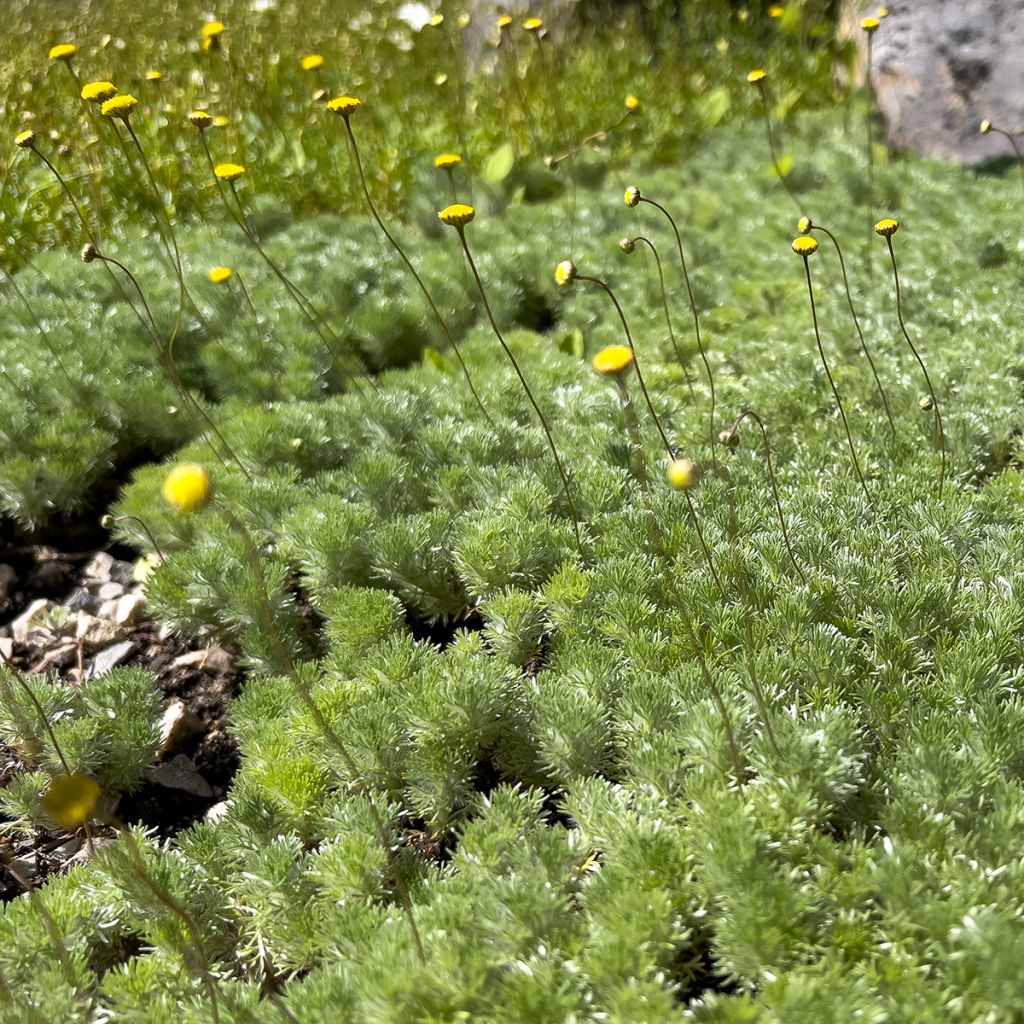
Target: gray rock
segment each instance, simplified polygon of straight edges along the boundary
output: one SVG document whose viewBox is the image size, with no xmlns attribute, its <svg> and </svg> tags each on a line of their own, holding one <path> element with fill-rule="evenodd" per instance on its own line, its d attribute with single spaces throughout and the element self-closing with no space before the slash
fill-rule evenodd
<svg viewBox="0 0 1024 1024">
<path fill-rule="evenodd" d="M 115 644 L 98 653 L 95 658 L 87 674 L 87 678 L 94 678 L 105 674 L 122 662 L 133 650 L 135 646 L 133 642 L 126 640 Z"/>
<path fill-rule="evenodd" d="M 9 637 L 0 637 L 0 654 L 2 654 L 4 659 L 8 659 L 13 657 L 14 639 Z"/>
<path fill-rule="evenodd" d="M 121 584 L 110 581 L 99 584 L 95 591 L 97 599 L 104 602 L 119 599 L 124 593 L 124 588 Z"/>
<path fill-rule="evenodd" d="M 91 580 L 106 581 L 110 579 L 110 575 L 114 560 L 108 553 L 100 551 L 96 553 L 83 569 L 83 574 L 85 578 Z"/>
<path fill-rule="evenodd" d="M 31 632 L 37 629 L 44 628 L 58 606 L 47 599 L 39 598 L 30 603 L 23 613 L 10 624 L 11 635 L 17 645 L 24 645 L 27 641 Z"/>
<path fill-rule="evenodd" d="M 64 607 L 71 611 L 92 611 L 96 604 L 94 596 L 87 589 L 79 587 L 74 590 L 69 597 L 64 600 Z"/>
<path fill-rule="evenodd" d="M 197 667 L 211 674 L 222 674 L 230 671 L 232 664 L 231 656 L 224 648 L 216 644 L 204 648 L 187 652 L 176 658 L 172 664 L 172 668 Z"/>
<path fill-rule="evenodd" d="M 218 803 L 209 808 L 205 816 L 205 820 L 210 823 L 216 823 L 224 819 L 227 815 L 230 809 L 231 805 L 230 801 L 225 800 Z"/>
<path fill-rule="evenodd" d="M 1024 90 L 1019 89 L 1024 72 L 1024 0 L 903 0 L 890 4 L 890 13 L 873 36 L 873 84 L 879 108 L 886 122 L 889 141 L 897 147 L 911 149 L 928 156 L 972 165 L 1013 153 L 1006 137 L 979 134 L 980 121 L 987 120 L 1010 133 L 1024 128 Z M 864 45 L 864 34 L 852 16 L 852 29 Z"/>
<path fill-rule="evenodd" d="M 150 770 L 150 777 L 157 783 L 167 788 L 180 790 L 201 798 L 210 799 L 214 794 L 213 789 L 197 770 L 191 758 L 183 754 L 179 754 L 166 764 L 157 765 Z"/>
<path fill-rule="evenodd" d="M 181 699 L 174 699 L 168 705 L 161 720 L 159 753 L 164 754 L 177 750 L 195 736 L 202 732 L 204 727 L 202 722 Z"/>
<path fill-rule="evenodd" d="M 109 645 L 124 638 L 124 629 L 112 620 L 93 616 L 84 611 L 78 611 L 75 633 L 76 638 L 82 641 L 84 647 L 92 651 Z"/>
<path fill-rule="evenodd" d="M 145 595 L 139 592 L 127 593 L 117 600 L 113 612 L 113 621 L 119 625 L 130 625 L 137 621 L 140 613 L 146 602 Z"/>
<path fill-rule="evenodd" d="M 121 585 L 126 588 L 134 582 L 134 563 L 117 560 L 115 559 L 112 563 L 110 571 L 110 580 Z"/>
</svg>

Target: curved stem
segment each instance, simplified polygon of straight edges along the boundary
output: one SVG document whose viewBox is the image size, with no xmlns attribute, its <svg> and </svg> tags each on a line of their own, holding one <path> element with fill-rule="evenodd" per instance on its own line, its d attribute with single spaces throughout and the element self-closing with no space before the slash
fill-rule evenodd
<svg viewBox="0 0 1024 1024">
<path fill-rule="evenodd" d="M 562 483 L 564 493 L 570 512 L 577 547 L 582 559 L 586 562 L 578 514 L 571 492 L 567 474 L 563 465 L 546 419 L 538 404 L 514 355 L 506 342 L 494 317 L 462 226 L 457 227 L 459 238 L 484 306 L 488 320 L 506 356 L 509 360 L 530 403 L 540 422 Z"/>
<path fill-rule="evenodd" d="M 651 401 L 642 372 L 630 330 L 622 308 L 610 287 L 601 279 L 587 275 L 577 274 L 577 280 L 591 282 L 600 287 L 608 296 L 612 302 L 619 317 L 631 351 L 639 383 L 650 415 L 661 437 L 668 459 L 672 460 L 675 454 Z"/>
<path fill-rule="evenodd" d="M 735 434 L 743 420 L 749 417 L 755 421 L 761 433 L 766 456 L 766 465 L 774 502 L 779 520 L 786 548 L 792 563 L 802 581 L 806 584 L 808 581 L 796 558 L 789 535 L 782 507 L 773 465 L 772 452 L 766 428 L 760 416 L 753 409 L 746 409 L 737 418 L 730 429 L 729 434 Z"/>
<path fill-rule="evenodd" d="M 805 254 L 803 258 L 810 302 L 815 336 L 820 358 L 830 384 L 843 424 L 857 476 L 868 503 L 872 504 L 870 495 L 860 467 L 844 407 L 841 400 L 839 392 L 832 375 L 824 351 L 819 330 L 808 258 Z"/>
<path fill-rule="evenodd" d="M 351 128 L 350 119 L 345 116 L 344 121 L 352 151 L 363 195 L 373 218 L 383 234 L 400 257 L 417 284 L 429 307 L 457 358 L 468 386 L 478 406 L 490 426 L 494 425 L 473 383 L 471 376 L 462 356 L 459 347 L 421 277 L 401 246 L 390 232 L 379 215 L 368 189 L 355 137 Z M 452 185 L 454 193 L 454 179 Z"/>
<path fill-rule="evenodd" d="M 907 331 L 902 313 L 901 292 L 899 277 L 891 236 L 886 237 L 895 283 L 897 317 L 902 333 L 922 372 L 932 401 L 932 408 L 934 416 L 935 432 L 939 442 L 941 455 L 940 473 L 937 496 L 941 499 L 945 479 L 947 454 L 945 437 L 938 400 L 925 364 Z"/>
<path fill-rule="evenodd" d="M 774 170 L 777 177 L 796 207 L 799 213 L 803 212 L 801 203 L 782 171 L 775 144 L 770 115 L 768 98 L 763 80 L 756 82 L 762 103 L 763 116 L 766 129 L 768 144 Z"/>
<path fill-rule="evenodd" d="M 264 366 L 276 386 L 278 382 L 277 374 L 271 367 L 264 344 L 257 314 L 249 292 L 240 274 L 236 271 L 234 275 L 242 292 L 253 321 L 256 338 Z"/>
<path fill-rule="evenodd" d="M 675 221 L 667 210 L 661 204 L 642 196 L 641 201 L 653 206 L 667 218 L 674 232 L 693 319 L 697 346 L 708 378 L 710 395 L 709 436 L 712 465 L 717 469 L 717 458 L 715 428 L 715 416 L 716 396 L 712 372 L 702 341 L 698 313 L 679 232 Z"/>
<path fill-rule="evenodd" d="M 166 559 L 163 553 L 150 530 L 144 520 L 140 516 L 129 514 L 119 514 L 112 517 L 114 523 L 126 520 L 131 520 L 137 522 L 148 538 L 155 552 L 161 560 L 161 563 L 166 563 Z"/>
<path fill-rule="evenodd" d="M 34 309 L 17 283 L 14 274 L 4 266 L 4 273 L 11 285 L 15 293 L 28 312 L 45 344 L 56 363 L 62 375 L 72 392 L 78 392 L 79 396 L 84 396 L 84 389 L 74 383 L 69 375 L 64 363 L 48 332 L 36 314 Z"/>
<path fill-rule="evenodd" d="M 993 126 L 990 130 L 1007 138 L 1015 154 L 1022 181 L 1022 186 L 1024 186 L 1024 155 L 1016 139 L 1008 132 Z"/>
</svg>

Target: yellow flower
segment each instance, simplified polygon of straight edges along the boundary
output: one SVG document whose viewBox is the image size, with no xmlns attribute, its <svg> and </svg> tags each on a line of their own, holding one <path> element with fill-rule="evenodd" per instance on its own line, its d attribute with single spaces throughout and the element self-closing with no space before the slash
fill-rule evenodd
<svg viewBox="0 0 1024 1024">
<path fill-rule="evenodd" d="M 82 99 L 92 102 L 102 102 L 107 100 L 114 96 L 117 92 L 117 88 L 109 81 L 94 81 L 86 84 L 82 87 L 80 95 Z"/>
<path fill-rule="evenodd" d="M 776 4 L 769 6 L 767 14 L 768 13 L 769 17 L 776 19 L 781 18 L 785 12 L 785 8 L 781 5 Z"/>
<path fill-rule="evenodd" d="M 631 94 L 625 98 L 625 105 L 628 113 L 633 114 L 639 112 L 641 105 L 639 98 Z"/>
<path fill-rule="evenodd" d="M 792 250 L 797 254 L 806 258 L 817 251 L 818 247 L 818 242 L 812 237 L 808 235 L 801 235 L 792 242 Z"/>
<path fill-rule="evenodd" d="M 444 15 L 440 13 L 435 13 L 430 18 L 429 25 L 433 27 L 440 27 L 444 22 Z"/>
<path fill-rule="evenodd" d="M 562 261 L 557 265 L 554 276 L 557 284 L 561 287 L 568 287 L 575 281 L 577 273 L 577 269 L 575 265 L 572 261 L 567 259 Z"/>
<path fill-rule="evenodd" d="M 125 120 L 138 102 L 136 98 L 129 94 L 122 94 L 111 98 L 105 101 L 101 107 L 101 114 L 110 117 L 118 117 Z"/>
<path fill-rule="evenodd" d="M 145 80 L 150 82 L 159 81 L 162 79 L 162 74 L 159 70 L 148 70 L 145 74 Z"/>
<path fill-rule="evenodd" d="M 979 128 L 980 133 L 984 135 L 988 134 L 992 130 L 992 125 L 990 121 L 986 119 L 981 122 Z"/>
<path fill-rule="evenodd" d="M 861 28 L 870 35 L 874 33 L 879 28 L 879 20 L 875 17 L 866 17 L 861 20 Z"/>
<path fill-rule="evenodd" d="M 883 237 L 889 238 L 899 229 L 899 221 L 893 218 L 887 218 L 881 220 L 875 224 L 874 229 L 876 233 Z"/>
<path fill-rule="evenodd" d="M 310 54 L 305 56 L 301 60 L 301 66 L 304 71 L 311 71 L 323 66 L 324 62 L 323 56 L 319 54 Z"/>
<path fill-rule="evenodd" d="M 53 46 L 49 51 L 48 56 L 50 60 L 68 60 L 76 53 L 77 47 L 73 44 L 66 43 Z"/>
<path fill-rule="evenodd" d="M 624 193 L 624 202 L 627 207 L 634 208 L 638 205 L 641 199 L 641 192 L 637 186 L 629 186 Z"/>
<path fill-rule="evenodd" d="M 213 117 L 213 125 L 216 127 L 226 127 L 229 123 L 229 117 L 223 114 L 219 114 Z"/>
<path fill-rule="evenodd" d="M 213 123 L 213 119 L 209 113 L 203 110 L 194 110 L 189 113 L 188 118 L 189 122 L 194 126 L 201 129 L 207 128 Z"/>
<path fill-rule="evenodd" d="M 498 17 L 496 23 L 499 30 L 503 30 L 508 28 L 512 25 L 513 21 L 512 17 L 508 15 L 503 15 Z"/>
<path fill-rule="evenodd" d="M 666 477 L 669 484 L 673 489 L 685 491 L 693 490 L 697 485 L 699 478 L 699 469 L 693 461 L 687 458 L 676 458 L 669 463 L 666 469 Z"/>
<path fill-rule="evenodd" d="M 766 77 L 766 72 L 762 69 L 758 68 L 750 71 L 746 77 L 749 84 L 757 84 L 763 81 Z"/>
<path fill-rule="evenodd" d="M 633 363 L 634 357 L 631 347 L 624 345 L 609 345 L 597 352 L 592 360 L 592 367 L 597 374 L 612 376 L 619 376 L 629 369 Z"/>
<path fill-rule="evenodd" d="M 876 9 L 876 17 L 879 19 L 883 19 L 889 16 L 890 11 L 888 7 L 881 6 Z"/>
<path fill-rule="evenodd" d="M 449 170 L 455 166 L 461 163 L 461 155 L 454 153 L 442 153 L 434 158 L 434 166 L 439 169 Z"/>
<path fill-rule="evenodd" d="M 728 430 L 724 430 L 719 433 L 719 440 L 722 445 L 728 448 L 733 449 L 739 447 L 740 443 L 740 436 L 738 432 L 732 428 Z"/>
<path fill-rule="evenodd" d="M 245 172 L 244 166 L 226 161 L 215 166 L 214 171 L 216 178 L 230 182 L 234 181 L 241 177 Z"/>
<path fill-rule="evenodd" d="M 232 268 L 221 266 L 216 266 L 210 269 L 208 276 L 211 282 L 215 284 L 220 284 L 225 282 L 230 279 L 233 273 Z"/>
<path fill-rule="evenodd" d="M 635 240 L 627 237 L 621 239 L 618 244 L 620 249 L 627 254 L 632 254 L 635 250 Z"/>
<path fill-rule="evenodd" d="M 101 793 L 99 786 L 90 776 L 79 773 L 57 775 L 52 778 L 42 797 L 42 806 L 47 815 L 60 826 L 66 828 L 79 828 L 92 818 Z"/>
<path fill-rule="evenodd" d="M 523 25 L 524 30 L 531 33 L 539 31 L 543 26 L 543 21 L 537 17 L 530 17 L 524 20 Z"/>
<path fill-rule="evenodd" d="M 464 12 L 459 14 L 457 19 L 457 23 L 460 28 L 466 28 L 471 22 L 471 16 L 468 12 Z"/>
<path fill-rule="evenodd" d="M 438 213 L 439 218 L 447 225 L 460 228 L 473 220 L 475 216 L 475 211 L 473 207 L 462 203 L 456 203 L 448 206 Z"/>
<path fill-rule="evenodd" d="M 164 501 L 177 511 L 187 514 L 201 510 L 209 504 L 213 496 L 213 485 L 209 473 L 202 465 L 195 463 L 184 463 L 176 466 L 165 477 L 161 491 Z"/>
<path fill-rule="evenodd" d="M 16 135 L 15 140 L 16 145 L 20 148 L 33 148 L 36 136 L 33 130 L 29 129 L 21 132 Z"/>
<path fill-rule="evenodd" d="M 327 109 L 347 119 L 361 104 L 360 100 L 354 97 L 348 96 L 339 96 L 330 100 L 327 104 Z"/>
<path fill-rule="evenodd" d="M 806 235 L 813 228 L 813 224 L 810 218 L 805 215 L 798 220 L 798 230 L 802 235 Z"/>
<path fill-rule="evenodd" d="M 211 39 L 220 35 L 225 31 L 226 27 L 221 21 L 211 21 L 204 24 L 202 30 L 202 34 L 205 39 Z"/>
</svg>

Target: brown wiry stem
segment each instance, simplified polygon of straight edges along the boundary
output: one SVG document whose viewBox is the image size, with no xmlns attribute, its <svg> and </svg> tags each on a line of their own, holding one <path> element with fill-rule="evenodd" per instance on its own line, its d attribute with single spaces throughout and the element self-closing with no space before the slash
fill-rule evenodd
<svg viewBox="0 0 1024 1024">
<path fill-rule="evenodd" d="M 340 754 L 369 808 L 381 841 L 390 860 L 391 843 L 386 825 L 357 763 L 345 744 L 323 714 L 302 678 L 284 642 L 271 607 L 265 575 L 256 545 L 244 523 L 228 509 L 217 504 L 217 510 L 233 530 L 242 538 L 246 553 L 246 557 L 255 580 L 259 616 L 263 627 L 273 646 L 281 668 L 289 677 L 301 702 L 327 741 Z M 415 918 L 411 899 L 400 872 L 397 868 L 392 872 L 397 893 L 408 921 L 420 963 L 426 965 L 427 959 Z"/>
<path fill-rule="evenodd" d="M 773 498 L 779 520 L 785 545 L 791 561 L 797 573 L 806 585 L 808 581 L 797 560 L 789 535 L 782 507 L 773 465 L 772 453 L 767 430 L 761 417 L 753 409 L 746 409 L 738 416 L 727 433 L 735 438 L 739 427 L 745 418 L 749 418 L 754 420 L 760 431 L 765 451 L 766 461 L 766 466 Z"/>
<path fill-rule="evenodd" d="M 65 365 L 47 330 L 36 314 L 34 309 L 19 286 L 13 273 L 4 266 L 4 273 L 14 291 L 32 319 L 40 335 L 55 361 L 62 375 L 72 392 L 83 393 L 83 389 L 74 383 L 69 375 Z"/>
<path fill-rule="evenodd" d="M 659 210 L 668 220 L 673 230 L 675 237 L 694 324 L 696 343 L 708 378 L 710 397 L 709 428 L 709 436 L 712 465 L 717 468 L 717 460 L 715 426 L 715 418 L 716 396 L 712 371 L 702 341 L 699 317 L 679 231 L 675 221 L 667 209 L 657 202 L 641 196 L 640 201 L 645 202 Z"/>
<path fill-rule="evenodd" d="M 506 356 L 509 360 L 526 395 L 540 422 L 562 483 L 564 493 L 570 512 L 577 548 L 582 559 L 586 562 L 579 519 L 569 485 L 568 478 L 546 419 L 538 404 L 514 355 L 506 342 L 493 314 L 462 225 L 456 225 L 462 247 L 469 265 L 486 312 L 490 325 Z"/>
<path fill-rule="evenodd" d="M 257 314 L 249 292 L 240 273 L 236 271 L 234 275 L 238 282 L 252 319 L 257 342 L 263 364 L 275 385 L 279 382 L 276 372 L 271 367 L 264 344 Z"/>
<path fill-rule="evenodd" d="M 459 347 L 424 282 L 402 247 L 387 228 L 379 214 L 369 192 L 357 144 L 349 119 L 346 115 L 343 119 L 356 166 L 362 192 L 372 217 L 392 247 L 398 254 L 418 286 L 435 319 L 456 356 L 467 384 L 477 404 L 488 423 L 493 427 L 494 423 L 488 413 L 475 387 Z"/>
<path fill-rule="evenodd" d="M 867 40 L 866 75 L 865 79 L 866 95 L 866 112 L 865 116 L 868 181 L 867 201 L 868 231 L 865 253 L 865 262 L 869 277 L 872 273 L 871 250 L 871 237 L 873 230 L 874 218 L 873 214 L 874 206 L 874 160 L 873 137 L 874 96 L 872 80 L 872 63 L 873 57 L 872 34 L 868 33 Z"/>
<path fill-rule="evenodd" d="M 989 131 L 1003 136 L 1008 140 L 1014 152 L 1021 177 L 1022 187 L 1024 187 L 1024 155 L 1016 138 L 1010 133 L 995 126 L 990 126 Z"/>
<path fill-rule="evenodd" d="M 865 480 L 862 473 L 843 404 L 825 355 L 819 330 L 808 256 L 802 253 L 810 302 L 814 331 L 820 358 L 830 384 L 843 424 L 857 476 L 869 505 L 873 504 Z"/>
<path fill-rule="evenodd" d="M 118 514 L 110 517 L 109 521 L 111 524 L 123 521 L 130 520 L 138 523 L 140 527 L 146 535 L 156 553 L 160 559 L 161 563 L 166 563 L 166 559 L 148 526 L 142 518 L 136 515 L 130 514 Z"/>
<path fill-rule="evenodd" d="M 829 229 L 820 225 L 814 224 L 809 231 L 820 230 L 826 234 L 831 240 L 839 258 L 842 276 L 849 309 L 857 331 L 862 350 L 867 358 L 894 437 L 896 436 L 896 428 L 887 396 L 880 380 L 874 360 L 863 333 L 853 302 L 843 255 L 837 239 Z"/>
<path fill-rule="evenodd" d="M 931 398 L 934 417 L 934 432 L 939 442 L 941 463 L 937 497 L 941 499 L 945 479 L 947 454 L 945 437 L 938 400 L 925 364 L 919 352 L 912 341 L 906 328 L 902 312 L 901 291 L 896 259 L 890 234 L 886 239 L 892 266 L 895 286 L 897 317 L 901 331 L 922 372 Z"/>
<path fill-rule="evenodd" d="M 787 176 L 783 174 L 780 161 L 777 152 L 771 122 L 768 97 L 763 78 L 755 83 L 760 97 L 768 144 L 774 172 L 798 211 L 802 213 L 802 205 L 789 182 Z"/>
</svg>

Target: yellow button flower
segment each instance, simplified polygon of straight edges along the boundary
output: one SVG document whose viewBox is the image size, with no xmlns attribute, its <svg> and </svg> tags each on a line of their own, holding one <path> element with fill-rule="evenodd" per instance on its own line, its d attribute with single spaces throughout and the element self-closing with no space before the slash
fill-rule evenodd
<svg viewBox="0 0 1024 1024">
<path fill-rule="evenodd" d="M 151 82 L 160 81 L 163 77 L 161 72 L 152 68 L 145 73 L 145 80 Z"/>
<path fill-rule="evenodd" d="M 792 241 L 792 250 L 797 254 L 806 258 L 817 251 L 818 247 L 818 242 L 812 237 L 808 235 L 801 235 Z"/>
<path fill-rule="evenodd" d="M 99 786 L 91 777 L 80 773 L 59 774 L 52 778 L 41 800 L 43 809 L 51 819 L 64 828 L 79 828 L 92 818 L 101 793 Z"/>
<path fill-rule="evenodd" d="M 204 38 L 209 39 L 214 38 L 220 35 L 226 30 L 226 26 L 221 21 L 211 21 L 204 24 L 202 30 L 202 34 Z"/>
<path fill-rule="evenodd" d="M 50 60 L 68 60 L 76 53 L 77 49 L 75 44 L 66 43 L 53 46 L 49 51 L 48 56 Z"/>
<path fill-rule="evenodd" d="M 361 100 L 357 98 L 349 96 L 339 96 L 330 100 L 327 104 L 327 109 L 347 119 L 361 104 Z"/>
<path fill-rule="evenodd" d="M 212 116 L 207 112 L 203 110 L 194 110 L 189 113 L 188 118 L 189 122 L 194 126 L 201 129 L 208 128 L 213 122 Z"/>
<path fill-rule="evenodd" d="M 450 226 L 461 227 L 471 222 L 475 216 L 475 208 L 466 204 L 456 203 L 448 206 L 439 212 L 438 215 L 442 222 Z"/>
<path fill-rule="evenodd" d="M 208 274 L 210 281 L 216 284 L 220 284 L 225 282 L 230 279 L 233 273 L 232 268 L 221 266 L 212 267 Z"/>
<path fill-rule="evenodd" d="M 244 166 L 226 161 L 215 166 L 214 171 L 216 178 L 230 182 L 234 181 L 241 177 L 245 172 Z"/>
<path fill-rule="evenodd" d="M 314 70 L 323 66 L 324 62 L 324 57 L 319 54 L 309 54 L 301 58 L 301 66 L 303 70 L 308 71 Z"/>
<path fill-rule="evenodd" d="M 461 155 L 453 153 L 442 153 L 434 158 L 434 166 L 439 169 L 449 170 L 455 166 L 461 163 Z"/>
<path fill-rule="evenodd" d="M 557 265 L 554 276 L 557 284 L 561 287 L 568 287 L 574 282 L 577 274 L 577 269 L 574 263 L 570 260 L 563 260 Z"/>
<path fill-rule="evenodd" d="M 671 460 L 666 469 L 666 477 L 669 484 L 673 489 L 685 491 L 693 490 L 697 485 L 699 478 L 699 470 L 695 463 L 687 458 L 679 458 Z"/>
<path fill-rule="evenodd" d="M 900 227 L 899 221 L 893 218 L 887 218 L 881 220 L 875 224 L 874 229 L 876 233 L 883 237 L 890 238 Z"/>
<path fill-rule="evenodd" d="M 764 69 L 758 68 L 750 71 L 746 77 L 749 84 L 756 84 L 762 82 L 766 77 L 766 73 Z"/>
<path fill-rule="evenodd" d="M 631 367 L 634 361 L 634 357 L 631 347 L 624 345 L 609 345 L 597 352 L 592 360 L 592 367 L 598 374 L 616 376 L 623 374 Z"/>
<path fill-rule="evenodd" d="M 182 463 L 173 468 L 164 479 L 161 492 L 165 502 L 177 511 L 187 514 L 201 510 L 209 504 L 213 496 L 213 484 L 208 472 L 202 465 L 195 463 Z"/>
<path fill-rule="evenodd" d="M 870 35 L 874 33 L 879 28 L 879 19 L 875 17 L 866 17 L 861 20 L 861 28 Z"/>
<path fill-rule="evenodd" d="M 123 94 L 110 98 L 104 102 L 101 107 L 101 114 L 105 116 L 126 119 L 139 101 L 133 96 L 129 94 Z"/>
<path fill-rule="evenodd" d="M 34 131 L 29 129 L 18 133 L 15 138 L 15 144 L 20 148 L 33 148 L 36 137 Z"/>
<path fill-rule="evenodd" d="M 641 192 L 637 186 L 629 186 L 624 193 L 624 201 L 626 206 L 632 208 L 636 207 L 639 203 L 641 199 Z"/>
<path fill-rule="evenodd" d="M 531 33 L 539 31 L 543 26 L 543 21 L 537 17 L 530 17 L 524 20 L 523 25 L 524 30 Z"/>
<path fill-rule="evenodd" d="M 625 100 L 625 106 L 629 114 L 634 114 L 639 112 L 641 107 L 641 102 L 638 97 L 632 94 L 628 94 Z"/>
<path fill-rule="evenodd" d="M 92 102 L 102 102 L 114 96 L 117 92 L 117 88 L 109 81 L 93 81 L 85 84 L 82 88 L 80 94 L 82 99 Z"/>
</svg>

